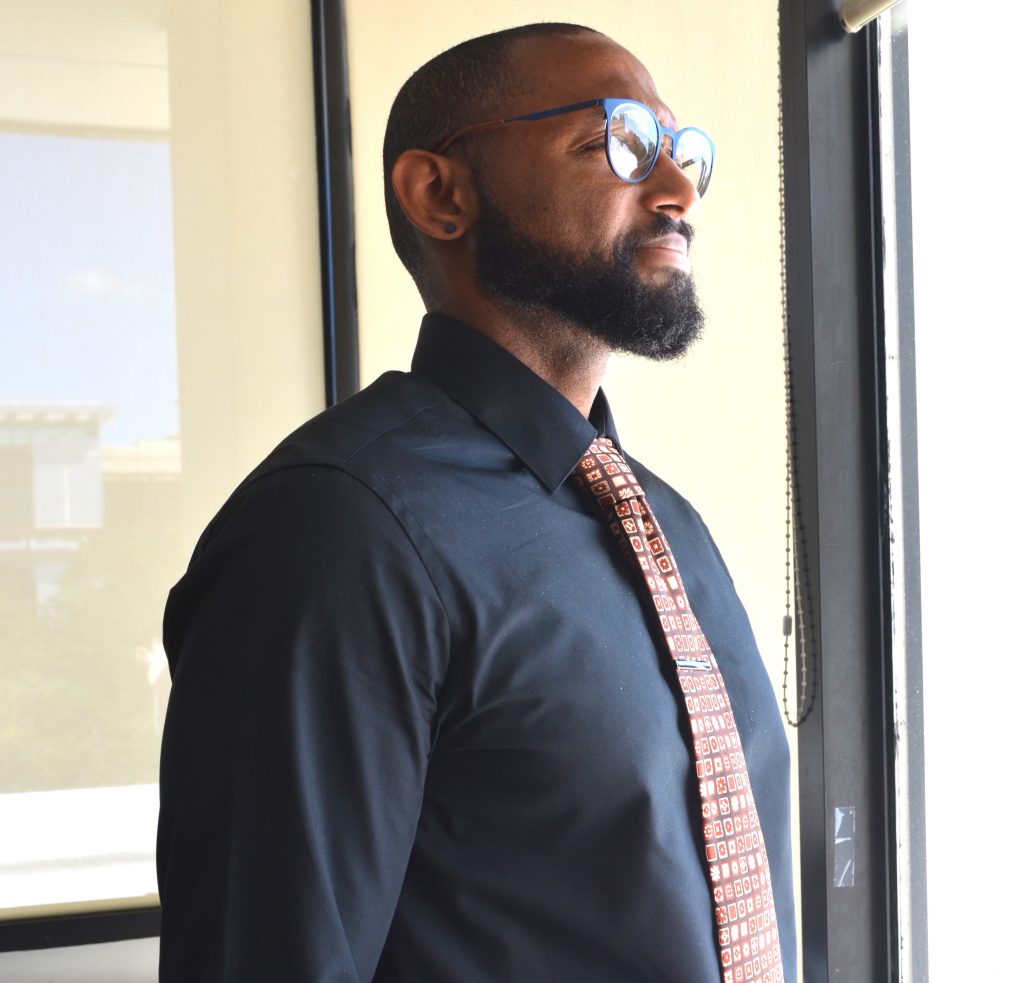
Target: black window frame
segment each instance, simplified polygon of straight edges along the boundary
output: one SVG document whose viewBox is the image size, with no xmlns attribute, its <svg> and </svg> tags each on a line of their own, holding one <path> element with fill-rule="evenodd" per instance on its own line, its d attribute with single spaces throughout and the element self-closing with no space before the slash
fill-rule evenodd
<svg viewBox="0 0 1024 983">
<path fill-rule="evenodd" d="M 889 503 L 890 485 L 886 408 L 884 272 L 879 104 L 879 37 L 876 23 L 851 36 L 841 27 L 841 0 L 779 0 L 788 313 L 793 399 L 794 445 L 813 623 L 812 648 L 818 661 L 819 699 L 798 736 L 804 979 L 809 983 L 897 981 L 900 977 L 895 749 L 896 730 L 893 697 L 893 625 Z M 855 877 L 851 886 L 836 885 L 835 810 L 856 808 Z"/>
<path fill-rule="evenodd" d="M 359 389 L 359 356 L 355 252 L 356 248 L 347 29 L 344 0 L 311 0 L 317 150 L 324 344 L 325 396 L 328 407 L 354 394 Z"/>
<path fill-rule="evenodd" d="M 153 937 L 160 934 L 160 907 L 156 905 L 113 910 L 101 910 L 0 920 L 0 953 L 95 944 Z"/>
</svg>

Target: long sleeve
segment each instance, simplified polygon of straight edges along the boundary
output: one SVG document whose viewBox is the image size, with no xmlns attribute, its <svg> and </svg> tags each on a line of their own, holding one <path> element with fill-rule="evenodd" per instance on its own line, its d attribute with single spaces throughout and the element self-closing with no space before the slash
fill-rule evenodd
<svg viewBox="0 0 1024 983">
<path fill-rule="evenodd" d="M 446 614 L 416 548 L 389 508 L 357 479 L 331 467 L 295 467 L 261 477 L 232 498 L 203 537 L 186 575 L 171 593 L 165 617 L 165 639 L 173 682 L 163 745 L 158 863 L 163 915 L 160 980 L 164 983 L 208 981 L 370 981 L 395 911 L 419 819 L 437 699 L 447 666 L 449 642 Z"/>
</svg>

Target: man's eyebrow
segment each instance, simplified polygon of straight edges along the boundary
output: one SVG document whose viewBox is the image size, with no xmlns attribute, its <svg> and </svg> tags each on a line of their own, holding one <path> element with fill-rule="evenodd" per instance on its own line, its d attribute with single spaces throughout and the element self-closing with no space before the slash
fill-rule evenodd
<svg viewBox="0 0 1024 983">
<path fill-rule="evenodd" d="M 567 131 L 579 134 L 587 133 L 596 129 L 603 129 L 605 125 L 605 118 L 604 111 L 601 105 L 595 102 L 594 108 L 573 114 L 575 126 Z"/>
</svg>

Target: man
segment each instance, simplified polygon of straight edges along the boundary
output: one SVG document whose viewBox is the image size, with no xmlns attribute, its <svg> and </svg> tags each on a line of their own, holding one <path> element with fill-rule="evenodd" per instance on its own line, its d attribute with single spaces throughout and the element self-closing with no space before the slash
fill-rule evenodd
<svg viewBox="0 0 1024 983">
<path fill-rule="evenodd" d="M 623 460 L 600 380 L 612 350 L 665 358 L 680 354 L 702 326 L 688 260 L 692 213 L 710 177 L 714 145 L 698 130 L 679 129 L 642 64 L 613 41 L 584 27 L 532 25 L 464 43 L 419 69 L 396 97 L 384 143 L 386 196 L 393 240 L 428 309 L 410 374 L 392 373 L 292 434 L 243 484 L 210 525 L 167 605 L 165 641 L 174 676 L 164 746 L 158 863 L 163 904 L 162 979 L 501 983 L 780 980 L 796 981 L 785 741 L 772 691 L 734 586 L 706 529 L 691 506 L 641 465 Z M 724 677 L 730 704 L 714 687 Z"/>
</svg>

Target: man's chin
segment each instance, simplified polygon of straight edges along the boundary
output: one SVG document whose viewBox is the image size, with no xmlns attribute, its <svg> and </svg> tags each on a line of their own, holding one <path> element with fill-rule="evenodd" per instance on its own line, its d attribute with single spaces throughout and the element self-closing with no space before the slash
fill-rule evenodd
<svg viewBox="0 0 1024 983">
<path fill-rule="evenodd" d="M 700 333 L 699 329 L 695 331 L 685 330 L 666 336 L 640 338 L 611 344 L 612 351 L 621 354 L 631 355 L 654 361 L 666 362 L 680 359 L 686 355 L 692 345 L 699 337 Z"/>
<path fill-rule="evenodd" d="M 633 309 L 628 313 L 624 310 L 620 311 L 621 320 L 614 324 L 602 325 L 604 337 L 614 351 L 661 361 L 673 360 L 682 357 L 701 336 L 704 325 L 704 314 L 697 298 L 692 275 L 676 269 L 660 272 L 655 279 L 644 284 L 643 297 L 633 297 Z"/>
</svg>

